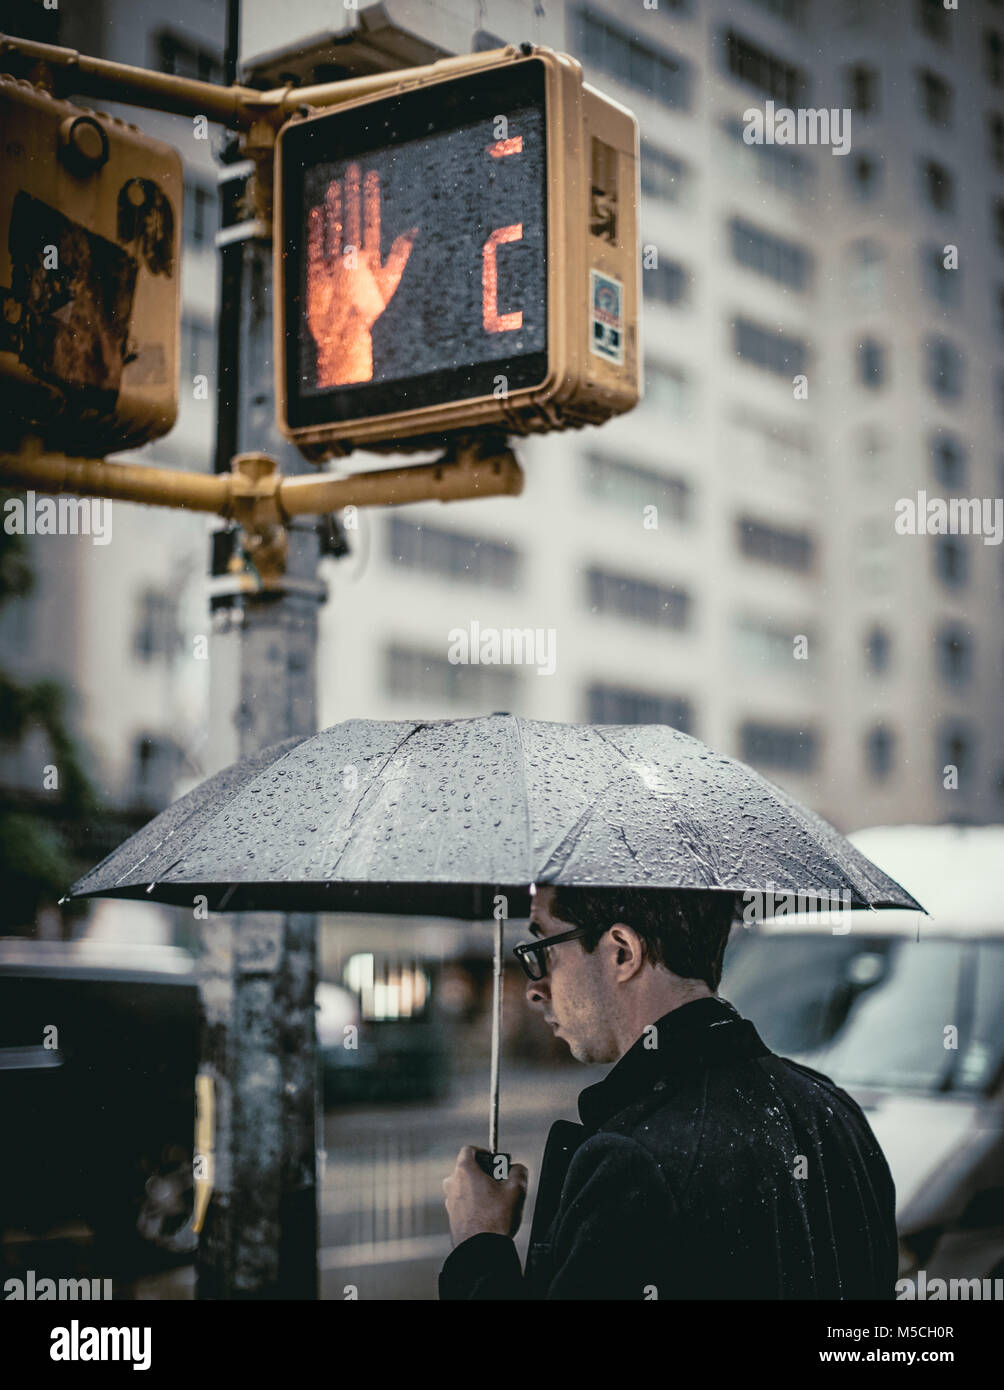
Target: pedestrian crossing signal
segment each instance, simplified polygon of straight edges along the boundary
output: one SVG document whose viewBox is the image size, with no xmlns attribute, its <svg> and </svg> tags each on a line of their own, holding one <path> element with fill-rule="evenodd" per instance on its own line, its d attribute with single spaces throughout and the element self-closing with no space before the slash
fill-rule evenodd
<svg viewBox="0 0 1004 1390">
<path fill-rule="evenodd" d="M 577 62 L 547 50 L 506 50 L 448 62 L 383 94 L 296 118 L 278 136 L 276 249 L 278 406 L 282 431 L 314 459 L 363 448 L 425 447 L 456 431 L 486 426 L 522 433 L 601 421 L 633 406 L 639 397 L 637 195 L 637 125 L 632 114 L 585 85 Z"/>
<path fill-rule="evenodd" d="M 178 152 L 120 120 L 53 97 L 42 88 L 0 74 L 0 369 L 0 411 L 18 437 L 34 436 L 50 449 L 90 457 L 143 444 L 167 432 L 175 421 L 178 397 L 179 290 L 183 177 Z"/>
</svg>

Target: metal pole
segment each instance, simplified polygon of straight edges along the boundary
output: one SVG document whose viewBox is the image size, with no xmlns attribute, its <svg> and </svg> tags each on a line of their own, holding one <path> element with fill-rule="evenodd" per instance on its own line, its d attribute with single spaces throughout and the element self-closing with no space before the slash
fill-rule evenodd
<svg viewBox="0 0 1004 1390">
<path fill-rule="evenodd" d="M 316 982 L 317 978 L 316 917 L 305 914 L 249 913 L 206 921 L 202 996 L 205 1021 L 201 1068 L 216 1090 L 215 1183 L 197 1257 L 199 1299 L 316 1299 L 318 1290 Z M 316 731 L 316 657 L 318 610 L 325 591 L 316 574 L 321 549 L 315 525 L 289 527 L 286 575 L 270 592 L 219 595 L 213 602 L 211 655 L 213 744 L 221 764 L 291 735 Z M 271 250 L 259 211 L 272 192 L 254 181 L 269 178 L 270 162 L 262 158 L 251 176 L 250 207 L 238 196 L 232 200 L 232 238 L 222 251 L 216 470 L 228 467 L 227 450 L 268 452 L 289 472 L 298 456 L 276 435 L 272 397 Z M 228 8 L 229 72 L 237 66 L 233 41 L 239 30 L 236 0 Z"/>
<path fill-rule="evenodd" d="M 504 919 L 500 917 L 495 920 L 494 937 L 491 1061 L 490 1066 L 490 1124 L 489 1147 L 493 1156 L 499 1153 L 499 1124 L 500 1072 L 503 976 L 502 971 Z"/>
</svg>

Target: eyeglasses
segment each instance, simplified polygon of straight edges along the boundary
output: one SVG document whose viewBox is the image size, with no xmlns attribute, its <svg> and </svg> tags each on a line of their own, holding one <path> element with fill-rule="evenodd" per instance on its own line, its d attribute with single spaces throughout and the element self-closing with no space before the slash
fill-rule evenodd
<svg viewBox="0 0 1004 1390">
<path fill-rule="evenodd" d="M 535 981 L 543 979 L 547 973 L 547 962 L 546 953 L 552 946 L 580 938 L 588 934 L 590 929 L 581 927 L 568 932 L 544 938 L 540 940 L 521 944 L 513 948 L 513 953 L 519 961 L 528 979 Z"/>
</svg>

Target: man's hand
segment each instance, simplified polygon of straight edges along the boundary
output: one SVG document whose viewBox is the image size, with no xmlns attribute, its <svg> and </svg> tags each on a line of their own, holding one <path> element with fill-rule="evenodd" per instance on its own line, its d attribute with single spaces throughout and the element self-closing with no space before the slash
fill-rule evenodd
<svg viewBox="0 0 1004 1390">
<path fill-rule="evenodd" d="M 443 1182 L 443 1187 L 453 1240 L 456 1245 L 476 1234 L 491 1232 L 513 1237 L 519 1229 L 527 1188 L 528 1172 L 524 1165 L 512 1164 L 507 1178 L 499 1180 L 484 1173 L 477 1163 L 474 1146 L 465 1146 L 460 1152 L 453 1173 Z"/>
</svg>

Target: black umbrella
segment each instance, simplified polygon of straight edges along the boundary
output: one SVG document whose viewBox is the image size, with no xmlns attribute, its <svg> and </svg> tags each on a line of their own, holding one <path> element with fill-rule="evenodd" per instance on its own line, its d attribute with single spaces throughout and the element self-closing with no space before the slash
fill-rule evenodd
<svg viewBox="0 0 1004 1390">
<path fill-rule="evenodd" d="M 595 726 L 551 723 L 498 714 L 479 718 L 423 722 L 350 720 L 316 734 L 288 739 L 224 769 L 160 814 L 75 884 L 70 897 L 110 896 L 189 904 L 203 894 L 212 910 L 346 910 L 438 915 L 470 919 L 491 917 L 495 894 L 505 894 L 509 916 L 527 915 L 530 884 L 810 893 L 846 892 L 853 907 L 920 907 L 910 894 L 872 864 L 829 824 L 745 764 L 713 752 L 690 735 L 662 725 Z"/>
<path fill-rule="evenodd" d="M 835 895 L 851 907 L 924 909 L 905 890 L 871 863 L 830 825 L 745 764 L 715 753 L 694 737 L 661 725 L 590 726 L 553 723 L 498 715 L 430 722 L 350 720 L 313 735 L 289 739 L 221 771 L 163 812 L 76 883 L 70 897 L 109 896 L 188 904 L 203 894 L 213 910 L 345 910 L 496 919 L 496 985 L 493 998 L 492 1150 L 496 1149 L 501 952 L 500 894 L 503 916 L 526 917 L 533 884 L 817 895 L 828 906 Z"/>
</svg>

